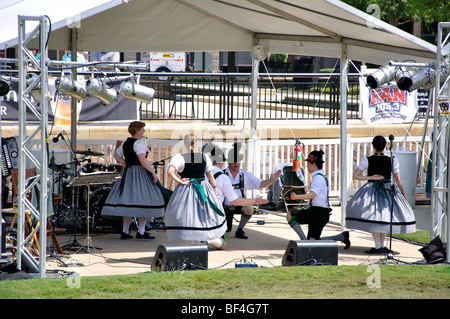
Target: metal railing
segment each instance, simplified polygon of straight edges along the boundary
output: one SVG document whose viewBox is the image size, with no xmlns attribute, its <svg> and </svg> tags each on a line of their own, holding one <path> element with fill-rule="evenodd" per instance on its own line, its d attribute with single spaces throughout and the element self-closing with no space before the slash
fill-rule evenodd
<svg viewBox="0 0 450 319">
<path fill-rule="evenodd" d="M 172 82 L 160 81 L 153 77 L 142 76 L 141 84 L 151 87 L 155 90 L 155 98 L 150 104 L 140 104 L 140 119 L 145 120 L 164 120 L 169 119 L 178 120 L 182 119 L 218 121 L 220 125 L 232 125 L 234 120 L 246 120 L 251 118 L 251 74 L 197 73 L 177 73 L 172 75 Z M 340 97 L 339 74 L 281 73 L 269 75 L 261 73 L 258 83 L 257 119 L 261 120 L 282 119 L 326 119 L 331 124 L 339 124 Z M 348 109 L 347 118 L 352 119 L 357 119 L 361 118 L 359 107 L 359 84 L 357 76 L 349 75 Z"/>
<path fill-rule="evenodd" d="M 260 140 L 255 142 L 253 148 L 248 147 L 247 151 L 253 149 L 253 154 L 247 154 L 241 166 L 263 179 L 269 178 L 276 164 L 292 163 L 294 140 Z M 312 150 L 319 149 L 325 151 L 325 160 L 324 169 L 330 181 L 330 196 L 340 201 L 339 181 L 341 177 L 339 163 L 340 139 L 303 139 L 303 159 L 302 166 L 306 167 L 304 159 Z M 175 185 L 167 178 L 166 169 L 171 157 L 180 151 L 182 143 L 177 140 L 147 139 L 147 143 L 150 151 L 148 159 L 151 163 L 155 163 L 160 180 L 165 187 L 171 188 Z M 408 137 L 407 139 L 394 141 L 394 150 L 400 148 L 416 152 L 417 158 L 417 171 L 409 173 L 417 175 L 416 193 L 424 193 L 426 181 L 426 168 L 430 152 L 430 140 L 427 136 L 422 146 L 422 137 Z M 92 162 L 107 165 L 116 164 L 113 155 L 116 146 L 117 140 L 107 139 L 81 139 L 77 141 L 79 150 L 89 150 L 102 153 L 105 155 L 89 157 Z M 348 149 L 352 159 L 347 161 L 347 173 L 353 171 L 363 156 L 371 154 L 372 148 L 371 143 L 373 138 L 348 138 Z M 351 197 L 362 185 L 361 182 L 350 180 L 348 193 Z M 50 142 L 50 150 L 68 150 L 65 143 L 60 141 L 56 144 Z M 232 142 L 225 141 L 218 143 L 226 152 L 231 146 Z M 261 190 L 258 195 L 265 196 L 267 190 Z M 33 148 L 38 148 L 38 143 L 33 140 Z M 246 158 L 253 158 L 253 162 L 247 162 Z M 309 177 L 306 173 L 306 182 L 309 183 Z M 86 164 L 82 161 L 81 166 Z"/>
</svg>

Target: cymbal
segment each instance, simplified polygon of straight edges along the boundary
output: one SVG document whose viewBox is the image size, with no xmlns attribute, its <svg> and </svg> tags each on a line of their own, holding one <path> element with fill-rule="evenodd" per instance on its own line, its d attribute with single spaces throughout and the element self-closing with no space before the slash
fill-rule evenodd
<svg viewBox="0 0 450 319">
<path fill-rule="evenodd" d="M 87 151 L 82 150 L 80 151 L 74 151 L 74 153 L 87 156 L 103 156 L 104 154 L 105 153 L 91 151 L 89 148 Z"/>
</svg>

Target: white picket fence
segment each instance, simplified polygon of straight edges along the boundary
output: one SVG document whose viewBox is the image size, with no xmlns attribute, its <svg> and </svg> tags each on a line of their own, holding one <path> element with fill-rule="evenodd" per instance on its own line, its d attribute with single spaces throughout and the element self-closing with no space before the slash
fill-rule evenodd
<svg viewBox="0 0 450 319">
<path fill-rule="evenodd" d="M 291 140 L 258 140 L 245 144 L 247 154 L 241 167 L 248 170 L 263 179 L 269 178 L 276 164 L 285 163 L 292 163 L 295 140 Z M 307 139 L 301 140 L 303 147 L 302 166 L 307 167 L 304 158 L 313 150 L 323 150 L 325 154 L 324 170 L 330 181 L 331 187 L 330 196 L 339 201 L 340 193 L 339 187 L 341 175 L 339 162 L 340 158 L 340 139 Z M 424 193 L 426 177 L 425 167 L 426 168 L 430 151 L 430 141 L 428 136 L 422 146 L 422 137 L 409 137 L 405 139 L 395 139 L 393 146 L 394 153 L 399 149 L 416 152 L 417 158 L 417 169 L 407 174 L 417 174 L 416 194 Z M 150 153 L 148 159 L 152 163 L 159 163 L 157 170 L 161 181 L 164 186 L 169 188 L 173 186 L 167 176 L 166 170 L 171 157 L 180 151 L 181 142 L 176 140 L 147 139 Z M 371 138 L 356 138 L 348 137 L 346 177 L 348 181 L 348 193 L 350 197 L 362 184 L 351 179 L 352 174 L 356 165 L 364 156 L 372 153 Z M 116 139 L 78 139 L 77 144 L 77 151 L 85 151 L 89 150 L 102 153 L 102 156 L 92 156 L 86 157 L 94 163 L 98 163 L 107 166 L 116 163 L 113 156 L 117 141 Z M 49 151 L 66 152 L 69 158 L 68 143 L 61 140 L 57 143 L 49 142 Z M 231 146 L 231 142 L 218 143 L 226 152 Z M 265 196 L 267 190 L 261 190 L 255 195 Z M 33 141 L 33 148 L 39 147 L 39 141 Z M 83 160 L 78 168 L 87 164 Z M 306 182 L 309 182 L 309 175 L 305 174 Z M 83 159 L 83 155 L 77 154 L 77 158 Z M 411 169 L 406 166 L 400 169 Z M 50 152 L 49 159 L 52 156 Z"/>
<path fill-rule="evenodd" d="M 306 167 L 304 159 L 312 150 L 323 150 L 325 154 L 324 170 L 330 181 L 331 187 L 330 196 L 340 198 L 339 181 L 341 176 L 339 163 L 340 157 L 340 139 L 305 139 L 300 142 L 303 144 L 303 159 L 302 166 Z M 269 177 L 273 170 L 275 164 L 282 163 L 291 163 L 293 158 L 294 140 L 279 140 L 275 141 L 267 140 L 257 142 L 259 150 L 259 160 L 255 161 L 256 165 L 253 166 L 255 175 L 265 178 Z M 394 140 L 393 149 L 394 157 L 396 150 L 401 149 L 416 152 L 417 158 L 417 166 L 416 170 L 408 173 L 418 175 L 417 181 L 416 194 L 424 193 L 426 177 L 426 173 L 424 169 L 427 165 L 430 148 L 430 140 L 427 136 L 422 146 L 422 137 L 409 137 L 405 140 Z M 348 194 L 351 196 L 361 187 L 363 182 L 359 181 L 353 181 L 351 177 L 356 166 L 363 158 L 363 156 L 372 154 L 372 138 L 354 138 L 348 137 L 346 176 L 348 180 Z M 308 184 L 310 175 L 306 174 L 305 178 Z M 400 169 L 406 170 L 411 168 L 405 167 L 401 167 Z M 389 141 L 387 147 L 389 149 Z"/>
</svg>

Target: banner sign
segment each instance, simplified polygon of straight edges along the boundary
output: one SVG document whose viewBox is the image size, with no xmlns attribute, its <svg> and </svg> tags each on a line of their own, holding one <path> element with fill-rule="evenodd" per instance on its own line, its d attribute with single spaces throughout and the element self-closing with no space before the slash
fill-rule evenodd
<svg viewBox="0 0 450 319">
<path fill-rule="evenodd" d="M 94 124 L 128 123 L 132 121 L 139 120 L 139 112 L 138 107 L 140 103 L 134 100 L 129 100 L 118 94 L 118 101 L 108 105 L 104 105 L 102 101 L 94 97 L 89 97 L 77 102 L 77 124 Z M 57 94 L 55 86 L 55 77 L 48 77 L 48 85 L 50 97 L 50 102 L 48 110 L 48 118 L 49 124 L 60 125 L 70 125 L 71 121 L 71 97 L 63 94 Z M 2 121 L 9 122 L 19 122 L 18 101 L 18 78 L 12 78 L 13 87 L 11 91 L 5 96 L 0 97 L 1 117 Z M 38 122 L 37 117 L 27 107 L 27 112 L 26 116 L 27 122 Z M 120 84 L 123 80 L 114 79 L 111 81 L 107 81 L 108 86 L 112 87 L 118 91 Z M 34 96 L 30 96 L 30 100 L 36 105 L 38 110 L 40 109 L 33 97 Z"/>
<path fill-rule="evenodd" d="M 441 115 L 450 115 L 450 96 L 438 96 L 438 103 Z"/>
<path fill-rule="evenodd" d="M 366 85 L 365 78 L 360 77 L 360 108 L 362 111 L 362 118 L 366 123 L 373 124 L 378 124 L 412 122 L 413 121 L 417 111 L 417 91 L 410 92 L 401 90 L 395 85 L 391 84 L 382 86 L 376 89 L 371 89 Z"/>
</svg>

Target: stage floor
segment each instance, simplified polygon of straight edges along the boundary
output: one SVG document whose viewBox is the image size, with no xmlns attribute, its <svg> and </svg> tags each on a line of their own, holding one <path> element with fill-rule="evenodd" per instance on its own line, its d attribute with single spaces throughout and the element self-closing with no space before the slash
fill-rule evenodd
<svg viewBox="0 0 450 319">
<path fill-rule="evenodd" d="M 153 229 L 149 232 L 157 238 L 152 240 L 136 239 L 120 240 L 120 234 L 114 233 L 89 233 L 90 241 L 85 234 L 77 234 L 76 242 L 85 248 L 73 247 L 74 238 L 72 234 L 59 234 L 58 238 L 61 245 L 72 248 L 65 250 L 63 254 L 52 255 L 49 251 L 47 259 L 46 269 L 49 274 L 57 270 L 77 273 L 81 276 L 115 275 L 140 273 L 151 271 L 152 261 L 156 251 L 160 245 L 166 245 L 177 244 L 168 241 L 165 230 L 159 229 Z M 245 259 L 254 263 L 261 267 L 275 267 L 282 266 L 282 260 L 290 240 L 299 240 L 295 232 L 290 228 L 285 219 L 285 213 L 262 211 L 252 217 L 245 230 L 249 238 L 245 240 L 233 237 L 237 224 L 236 220 L 232 231 L 228 237 L 227 246 L 225 250 L 208 249 L 208 269 L 214 269 L 235 268 L 235 264 Z M 373 241 L 370 233 L 349 229 L 351 245 L 350 249 L 344 249 L 343 243 L 338 243 L 338 265 L 368 265 L 385 258 L 385 255 L 370 255 L 363 252 L 373 247 Z M 414 263 L 423 261 L 423 256 L 419 250 L 421 246 L 396 239 L 392 239 L 393 260 L 399 260 L 403 263 Z M 340 224 L 340 208 L 335 206 L 330 223 L 324 229 L 323 236 L 329 236 L 334 235 L 342 231 Z M 420 205 L 415 208 L 418 229 L 426 229 L 429 206 Z M 51 251 L 52 243 L 50 237 L 47 243 Z M 303 226 L 306 234 L 307 227 Z"/>
</svg>

